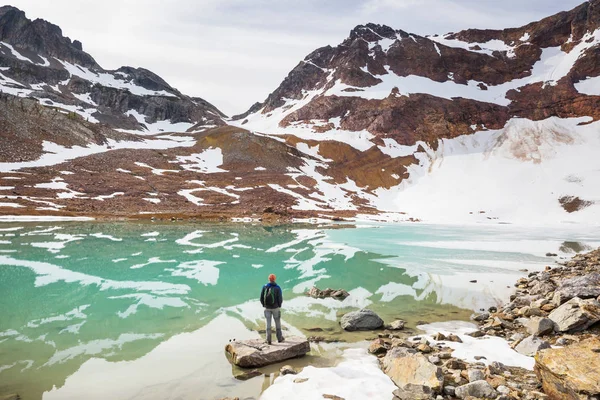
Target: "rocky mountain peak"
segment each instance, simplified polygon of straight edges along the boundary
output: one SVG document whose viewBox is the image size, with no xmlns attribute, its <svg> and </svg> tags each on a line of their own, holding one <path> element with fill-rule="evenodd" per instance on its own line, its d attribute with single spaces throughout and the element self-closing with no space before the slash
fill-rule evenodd
<svg viewBox="0 0 600 400">
<path fill-rule="evenodd" d="M 69 38 L 64 36 L 60 27 L 42 19 L 31 20 L 27 18 L 25 13 L 17 8 L 12 6 L 5 6 L 0 9 L 0 41 L 4 42 L 21 49 L 45 56 L 55 57 L 59 59 L 92 68 L 100 68 L 93 57 L 83 51 L 81 42 L 77 41 L 73 41 Z"/>
<path fill-rule="evenodd" d="M 368 42 L 374 42 L 385 38 L 395 40 L 397 37 L 397 33 L 394 29 L 389 26 L 371 23 L 367 23 L 366 25 L 359 25 L 352 29 L 349 36 L 349 40 L 353 41 L 358 38 L 362 38 Z"/>
</svg>

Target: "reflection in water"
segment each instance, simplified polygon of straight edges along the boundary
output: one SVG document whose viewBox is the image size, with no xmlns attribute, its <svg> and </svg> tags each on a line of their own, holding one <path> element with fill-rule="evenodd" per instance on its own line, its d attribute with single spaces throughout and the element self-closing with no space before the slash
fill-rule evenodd
<svg viewBox="0 0 600 400">
<path fill-rule="evenodd" d="M 549 238 L 538 232 L 520 236 L 507 228 L 503 231 L 415 226 L 388 226 L 354 229 L 334 229 L 299 226 L 266 227 L 245 225 L 120 223 L 65 223 L 61 224 L 0 224 L 0 394 L 19 393 L 24 400 L 79 398 L 213 398 L 231 395 L 257 396 L 274 379 L 277 367 L 263 369 L 267 376 L 243 382 L 233 379 L 231 367 L 222 353 L 227 340 L 255 337 L 264 325 L 258 295 L 269 273 L 276 273 L 285 295 L 283 322 L 290 334 L 313 335 L 307 329 L 319 327 L 325 330 L 318 335 L 345 341 L 360 341 L 371 334 L 342 332 L 337 321 L 346 311 L 368 306 L 388 321 L 402 317 L 413 328 L 418 320 L 432 321 L 467 318 L 471 310 L 494 304 L 497 298 L 505 297 L 521 268 L 542 268 L 546 260 L 539 251 L 525 252 L 526 244 L 543 244 L 544 251 L 557 251 L 565 238 Z M 332 365 L 344 344 L 313 346 L 313 355 L 297 364 Z M 343 301 L 304 297 L 303 292 L 311 286 L 345 288 L 352 295 Z M 582 234 L 567 237 L 582 243 L 590 240 Z M 514 243 L 505 251 L 500 250 L 502 243 Z M 524 245 L 516 253 L 515 240 Z"/>
</svg>

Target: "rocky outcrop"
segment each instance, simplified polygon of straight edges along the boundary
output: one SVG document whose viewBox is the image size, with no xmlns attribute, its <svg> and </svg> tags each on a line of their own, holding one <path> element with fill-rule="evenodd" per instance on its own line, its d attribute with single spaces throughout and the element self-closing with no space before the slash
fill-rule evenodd
<svg viewBox="0 0 600 400">
<path fill-rule="evenodd" d="M 239 367 L 248 368 L 255 368 L 280 362 L 292 358 L 303 356 L 310 351 L 310 344 L 305 338 L 290 336 L 282 343 L 274 343 L 269 345 L 260 339 L 255 339 L 231 342 L 226 346 L 225 350 L 231 357 L 232 362 Z"/>
<path fill-rule="evenodd" d="M 600 320 L 600 303 L 594 299 L 583 300 L 577 297 L 575 297 L 551 312 L 548 318 L 554 322 L 556 330 L 560 332 L 575 332 L 584 330 L 593 325 Z"/>
<path fill-rule="evenodd" d="M 21 162 L 39 159 L 43 152 L 43 145 L 44 141 L 67 147 L 77 146 L 86 147 L 92 145 L 106 145 L 109 139 L 117 141 L 125 140 L 135 142 L 141 140 L 138 136 L 115 131 L 105 126 L 88 122 L 74 113 L 65 113 L 56 109 L 45 107 L 34 99 L 16 97 L 0 93 L 0 143 L 0 162 Z"/>
<path fill-rule="evenodd" d="M 23 11 L 11 6 L 0 7 L 0 41 L 3 41 L 28 52 L 27 56 L 32 56 L 35 54 L 50 57 L 55 57 L 62 60 L 81 65 L 85 67 L 98 67 L 96 61 L 88 54 L 83 51 L 81 42 L 64 37 L 62 31 L 59 27 L 44 20 L 38 19 L 32 21 L 28 19 Z M 37 59 L 42 63 L 42 59 L 38 56 Z"/>
<path fill-rule="evenodd" d="M 342 317 L 340 321 L 341 327 L 345 330 L 349 331 L 368 330 L 373 330 L 382 328 L 384 324 L 383 320 L 374 312 L 370 310 L 366 309 L 361 310 L 352 312 L 346 314 Z"/>
<path fill-rule="evenodd" d="M 442 391 L 444 379 L 441 368 L 433 364 L 423 355 L 414 350 L 402 347 L 397 347 L 390 350 L 382 360 L 382 369 L 404 393 L 414 392 L 415 388 L 420 390 L 424 393 L 432 391 L 437 392 Z M 421 388 L 421 386 L 427 387 L 428 389 Z M 407 385 L 417 385 L 408 387 Z"/>
<path fill-rule="evenodd" d="M 544 391 L 551 400 L 588 400 L 600 398 L 600 340 L 596 337 L 562 348 L 541 350 L 536 356 L 535 371 L 542 383 Z"/>
</svg>

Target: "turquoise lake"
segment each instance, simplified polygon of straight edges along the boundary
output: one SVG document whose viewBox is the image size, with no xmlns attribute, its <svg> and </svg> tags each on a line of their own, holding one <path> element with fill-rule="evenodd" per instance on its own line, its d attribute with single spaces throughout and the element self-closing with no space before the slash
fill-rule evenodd
<svg viewBox="0 0 600 400">
<path fill-rule="evenodd" d="M 229 396 L 257 399 L 277 376 L 278 366 L 261 369 L 264 375 L 245 381 L 234 378 L 239 371 L 225 358 L 224 347 L 230 340 L 258 337 L 264 326 L 258 295 L 269 274 L 274 272 L 284 293 L 283 318 L 284 334 L 314 335 L 308 330 L 316 327 L 328 329 L 322 335 L 341 342 L 315 345 L 309 357 L 292 361 L 296 365 L 334 366 L 342 348 L 365 345 L 373 333 L 350 334 L 340 331 L 338 320 L 343 313 L 365 307 L 375 310 L 387 323 L 398 318 L 406 320 L 409 331 L 414 332 L 418 321 L 466 320 L 473 311 L 506 301 L 518 277 L 576 253 L 600 246 L 600 229 L 571 226 L 560 228 L 525 228 L 506 225 L 465 227 L 424 225 L 305 225 L 267 226 L 246 224 L 168 223 L 98 223 L 88 222 L 20 223 L 0 223 L 0 396 L 17 392 L 25 400 L 56 399 L 212 399 Z M 351 294 L 346 300 L 312 299 L 303 294 L 312 286 L 346 289 Z M 546 257 L 546 252 L 558 253 L 558 257 Z"/>
</svg>

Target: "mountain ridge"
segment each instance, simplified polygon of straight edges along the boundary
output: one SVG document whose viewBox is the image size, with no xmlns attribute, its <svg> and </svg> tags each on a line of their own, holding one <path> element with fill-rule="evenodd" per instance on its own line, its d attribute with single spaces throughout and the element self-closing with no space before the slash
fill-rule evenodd
<svg viewBox="0 0 600 400">
<path fill-rule="evenodd" d="M 423 36 L 372 23 L 357 25 L 338 46 L 323 46 L 309 53 L 262 103 L 255 103 L 246 113 L 227 119 L 207 101 L 186 96 L 146 69 L 123 67 L 115 71 L 104 71 L 38 55 L 45 65 L 28 60 L 26 50 L 0 41 L 0 87 L 9 92 L 2 106 L 15 117 L 3 134 L 23 149 L 21 159 L 0 152 L 0 180 L 10 183 L 0 213 L 42 213 L 130 217 L 243 218 L 277 220 L 312 217 L 444 222 L 537 223 L 544 218 L 560 222 L 593 223 L 600 221 L 600 165 L 596 154 L 600 147 L 600 49 L 599 0 L 518 28 L 503 30 L 467 30 L 440 36 Z M 19 122 L 28 118 L 22 109 L 34 109 L 38 125 L 66 121 L 55 133 Z M 35 97 L 51 111 L 35 109 L 28 99 L 13 100 L 11 91 L 23 97 Z"/>
</svg>

